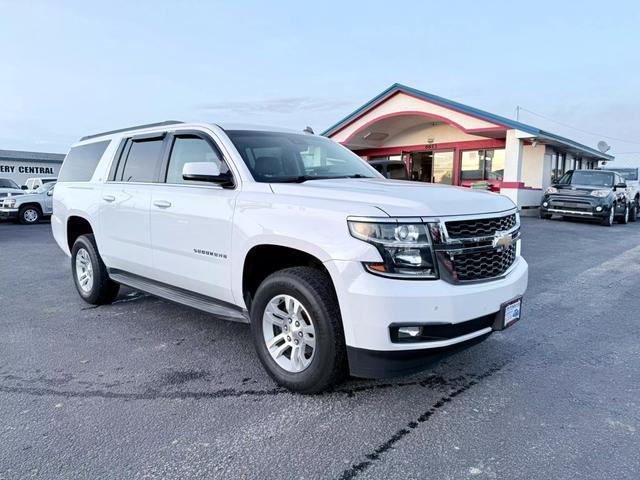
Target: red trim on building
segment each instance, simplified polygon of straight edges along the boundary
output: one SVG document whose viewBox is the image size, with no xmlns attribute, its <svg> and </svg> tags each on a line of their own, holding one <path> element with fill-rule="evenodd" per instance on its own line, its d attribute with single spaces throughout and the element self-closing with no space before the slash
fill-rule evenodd
<svg viewBox="0 0 640 480">
<path fill-rule="evenodd" d="M 362 112 L 339 128 L 329 136 L 330 139 L 346 128 L 371 111 L 387 102 L 397 95 L 402 94 L 406 95 L 432 105 L 459 113 L 497 126 L 492 127 L 468 129 L 466 130 L 460 126 L 454 125 L 450 120 L 446 120 L 449 124 L 456 126 L 466 132 L 471 133 L 477 133 L 487 131 L 508 130 L 508 127 L 495 122 L 491 122 L 478 116 L 447 106 L 442 105 L 401 90 L 399 90 L 373 106 L 367 110 Z M 435 115 L 424 112 L 420 112 L 426 116 L 433 116 L 437 118 Z M 349 138 L 350 139 L 365 126 L 353 133 Z M 398 112 L 390 115 L 400 115 L 404 112 Z M 366 124 L 370 125 L 371 121 Z M 441 117 L 444 121 L 444 117 Z M 346 143 L 346 139 L 345 142 L 340 143 Z"/>
<path fill-rule="evenodd" d="M 487 139 L 485 140 L 473 140 L 469 141 L 426 144 L 422 144 L 406 146 L 390 147 L 353 150 L 357 155 L 370 157 L 375 156 L 396 155 L 404 152 L 450 150 L 452 149 L 461 150 L 470 150 L 494 148 L 505 148 L 505 140 L 501 139 Z"/>
<path fill-rule="evenodd" d="M 508 182 L 502 181 L 500 187 L 503 188 L 519 189 L 534 190 L 543 190 L 539 188 L 535 188 L 526 186 L 524 182 Z"/>
</svg>

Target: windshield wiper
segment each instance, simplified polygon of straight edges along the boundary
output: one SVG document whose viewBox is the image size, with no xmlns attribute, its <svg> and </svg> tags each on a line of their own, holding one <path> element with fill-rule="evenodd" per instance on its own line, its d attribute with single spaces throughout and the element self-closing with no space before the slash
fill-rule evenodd
<svg viewBox="0 0 640 480">
<path fill-rule="evenodd" d="M 305 182 L 309 180 L 326 179 L 332 177 L 309 176 L 311 175 L 303 175 L 301 176 L 281 179 L 273 183 L 301 183 Z"/>
<path fill-rule="evenodd" d="M 371 178 L 361 174 L 354 174 L 352 175 L 328 176 L 304 175 L 300 176 L 281 179 L 273 183 L 301 183 L 305 182 L 309 180 L 320 180 L 333 179 L 356 178 Z"/>
</svg>

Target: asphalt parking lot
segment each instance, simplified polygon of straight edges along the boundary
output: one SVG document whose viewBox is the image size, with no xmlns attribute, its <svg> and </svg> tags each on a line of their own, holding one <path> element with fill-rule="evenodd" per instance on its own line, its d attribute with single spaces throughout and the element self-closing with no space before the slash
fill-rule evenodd
<svg viewBox="0 0 640 480">
<path fill-rule="evenodd" d="M 377 478 L 638 479 L 640 471 L 640 223 L 607 228 L 581 222 L 551 221 L 523 218 L 523 254 L 530 263 L 530 282 L 521 323 L 439 363 L 424 373 L 391 381 L 350 380 L 329 394 L 309 397 L 291 394 L 275 385 L 261 368 L 252 347 L 247 326 L 224 321 L 126 288 L 112 306 L 91 307 L 77 296 L 69 271 L 69 261 L 54 243 L 48 223 L 30 227 L 0 222 L 0 479 L 193 478 Z"/>
</svg>

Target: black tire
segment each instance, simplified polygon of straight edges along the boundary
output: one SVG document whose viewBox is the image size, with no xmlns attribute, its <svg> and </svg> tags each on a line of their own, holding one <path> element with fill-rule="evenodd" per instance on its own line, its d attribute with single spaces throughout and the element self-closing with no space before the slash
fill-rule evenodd
<svg viewBox="0 0 640 480">
<path fill-rule="evenodd" d="M 605 217 L 602 219 L 601 224 L 604 226 L 610 227 L 613 225 L 615 217 L 615 204 L 611 205 L 609 214 Z"/>
<path fill-rule="evenodd" d="M 635 222 L 637 221 L 638 211 L 638 205 L 637 200 L 634 200 L 631 205 L 631 207 L 629 215 L 629 221 L 631 222 Z"/>
<path fill-rule="evenodd" d="M 625 210 L 623 214 L 618 220 L 620 224 L 629 224 L 630 208 L 628 204 L 625 206 Z"/>
<path fill-rule="evenodd" d="M 110 304 L 116 297 L 119 291 L 120 285 L 109 278 L 106 267 L 99 254 L 93 234 L 86 234 L 78 237 L 74 243 L 72 249 L 71 262 L 72 274 L 76 288 L 81 297 L 88 303 L 94 305 Z M 87 291 L 81 286 L 77 271 L 76 264 L 78 253 L 82 250 L 87 253 L 91 263 L 92 277 L 92 287 Z"/>
<path fill-rule="evenodd" d="M 21 207 L 20 207 L 18 215 L 19 222 L 24 225 L 30 225 L 39 223 L 42 217 L 42 213 L 39 207 L 32 205 L 26 205 Z"/>
<path fill-rule="evenodd" d="M 259 359 L 270 376 L 279 384 L 290 390 L 305 394 L 313 394 L 327 390 L 347 376 L 347 360 L 342 323 L 338 302 L 329 275 L 323 271 L 308 267 L 294 267 L 278 271 L 266 278 L 258 288 L 251 306 L 251 328 L 253 340 Z M 300 302 L 310 315 L 315 329 L 315 349 L 310 365 L 300 372 L 290 372 L 278 365 L 269 352 L 263 334 L 263 315 L 268 303 L 278 295 L 290 295 Z"/>
<path fill-rule="evenodd" d="M 541 211 L 539 212 L 539 216 L 541 219 L 548 220 L 552 218 L 552 214 L 545 213 Z"/>
</svg>

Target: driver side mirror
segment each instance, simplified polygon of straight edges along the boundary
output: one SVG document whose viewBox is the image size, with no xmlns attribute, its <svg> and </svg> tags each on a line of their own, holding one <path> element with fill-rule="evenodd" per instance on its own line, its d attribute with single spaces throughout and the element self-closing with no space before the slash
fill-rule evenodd
<svg viewBox="0 0 640 480">
<path fill-rule="evenodd" d="M 28 186 L 27 185 L 23 185 L 19 188 L 21 188 L 21 190 L 28 190 Z"/>
<path fill-rule="evenodd" d="M 224 187 L 234 187 L 233 176 L 229 173 L 221 173 L 217 164 L 213 162 L 191 162 L 184 164 L 182 174 L 184 180 L 200 181 L 218 184 Z"/>
</svg>

